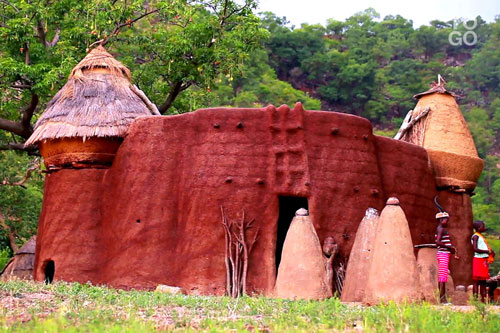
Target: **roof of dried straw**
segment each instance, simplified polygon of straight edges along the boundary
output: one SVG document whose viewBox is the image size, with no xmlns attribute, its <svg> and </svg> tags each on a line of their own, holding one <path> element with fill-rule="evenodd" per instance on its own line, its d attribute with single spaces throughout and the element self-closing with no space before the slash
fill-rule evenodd
<svg viewBox="0 0 500 333">
<path fill-rule="evenodd" d="M 35 254 L 36 244 L 37 235 L 33 235 L 28 241 L 24 243 L 22 247 L 15 253 L 16 255 L 21 254 Z"/>
<path fill-rule="evenodd" d="M 424 96 L 427 95 L 434 93 L 449 94 L 447 95 L 455 96 L 450 92 L 445 89 L 446 82 L 440 80 L 438 83 L 434 82 L 431 83 L 431 88 L 428 90 L 424 92 L 417 94 L 413 96 L 415 99 L 419 99 Z"/>
<path fill-rule="evenodd" d="M 46 109 L 35 125 L 35 131 L 25 144 L 28 145 L 49 139 L 54 139 L 68 137 L 123 137 L 129 124 L 138 116 L 151 114 L 144 96 L 140 96 L 136 87 L 131 84 L 130 71 L 120 62 L 113 58 L 101 45 L 94 49 L 78 64 L 74 67 L 67 82 L 48 104 Z M 105 71 L 94 69 L 106 69 Z"/>
</svg>

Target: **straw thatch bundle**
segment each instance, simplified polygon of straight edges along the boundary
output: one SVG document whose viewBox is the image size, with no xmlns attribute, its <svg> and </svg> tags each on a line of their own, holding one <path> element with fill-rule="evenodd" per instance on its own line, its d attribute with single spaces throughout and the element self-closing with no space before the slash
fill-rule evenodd
<svg viewBox="0 0 500 333">
<path fill-rule="evenodd" d="M 50 139 L 82 137 L 84 141 L 88 137 L 123 137 L 130 123 L 139 116 L 157 113 L 154 106 L 140 90 L 131 84 L 130 72 L 123 64 L 112 57 L 103 47 L 99 46 L 91 51 L 72 71 L 67 82 L 48 104 L 46 109 L 36 124 L 34 132 L 25 145 L 37 143 Z"/>
</svg>

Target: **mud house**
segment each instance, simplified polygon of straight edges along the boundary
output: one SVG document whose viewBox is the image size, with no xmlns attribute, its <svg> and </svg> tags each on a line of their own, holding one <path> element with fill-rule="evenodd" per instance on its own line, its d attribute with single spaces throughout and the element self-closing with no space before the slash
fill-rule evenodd
<svg viewBox="0 0 500 333">
<path fill-rule="evenodd" d="M 179 286 L 193 294 L 223 294 L 225 290 L 224 233 L 221 223 L 221 206 L 229 218 L 240 219 L 242 214 L 256 220 L 248 236 L 258 236 L 249 258 L 247 289 L 250 293 L 270 294 L 273 290 L 286 232 L 297 208 L 307 208 L 321 242 L 328 236 L 334 236 L 343 258 L 348 258 L 358 225 L 368 207 L 382 209 L 388 197 L 397 196 L 410 224 L 412 240 L 416 244 L 433 242 L 436 210 L 432 200 L 438 192 L 434 172 L 429 166 L 427 150 L 417 145 L 374 135 L 369 121 L 356 116 L 333 112 L 304 110 L 302 105 L 259 108 L 212 108 L 175 116 L 153 116 L 154 110 L 147 98 L 131 85 L 128 70 L 101 47 L 91 52 L 75 69 L 67 84 L 53 99 L 39 121 L 29 143 L 39 144 L 47 166 L 43 207 L 39 223 L 34 279 L 43 280 L 49 275 L 56 280 L 87 282 L 125 288 L 151 289 L 160 284 Z M 472 259 L 468 254 L 472 220 L 469 188 L 439 188 L 440 201 L 452 215 L 450 232 L 464 260 L 452 264 L 452 274 L 458 283 L 467 283 Z M 99 84 L 91 83 L 98 75 Z"/>
</svg>

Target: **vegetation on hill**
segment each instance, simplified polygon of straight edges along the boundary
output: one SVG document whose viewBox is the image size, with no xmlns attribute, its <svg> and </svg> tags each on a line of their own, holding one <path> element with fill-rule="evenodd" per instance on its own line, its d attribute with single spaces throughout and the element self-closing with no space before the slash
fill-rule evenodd
<svg viewBox="0 0 500 333">
<path fill-rule="evenodd" d="M 31 133 L 33 124 L 49 100 L 64 84 L 72 68 L 95 42 L 103 42 L 110 52 L 131 69 L 135 83 L 167 114 L 187 112 L 203 107 L 218 106 L 250 107 L 286 104 L 302 101 L 307 109 L 318 109 L 352 113 L 371 119 L 378 134 L 393 135 L 408 111 L 414 107 L 413 95 L 426 90 L 438 73 L 447 78 L 449 89 L 455 93 L 472 132 L 480 155 L 485 161 L 485 168 L 473 198 L 474 218 L 486 221 L 491 233 L 500 235 L 500 21 L 488 23 L 478 17 L 472 22 L 445 22 L 438 20 L 417 28 L 407 19 L 395 14 L 381 18 L 372 8 L 356 14 L 343 21 L 330 20 L 324 25 L 318 24 L 290 27 L 286 19 L 267 12 L 256 15 L 256 1 L 195 0 L 185 1 L 112 1 L 92 0 L 83 2 L 74 0 L 35 3 L 23 0 L 0 1 L 0 140 L 0 262 L 35 231 L 42 198 L 42 180 L 40 169 L 25 180 L 26 172 L 33 167 L 35 156 L 26 154 L 23 142 Z M 477 38 L 455 46 L 457 38 L 466 34 L 475 22 L 472 30 Z M 37 154 L 36 150 L 28 149 L 30 154 Z"/>
</svg>

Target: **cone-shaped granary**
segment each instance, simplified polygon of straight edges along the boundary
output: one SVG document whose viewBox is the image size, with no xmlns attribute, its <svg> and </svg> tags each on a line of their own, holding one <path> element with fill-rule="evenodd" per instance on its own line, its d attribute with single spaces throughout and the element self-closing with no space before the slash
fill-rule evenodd
<svg viewBox="0 0 500 333">
<path fill-rule="evenodd" d="M 397 198 L 389 198 L 385 207 L 381 212 L 376 231 L 372 253 L 372 257 L 369 272 L 367 276 L 367 282 L 364 301 L 371 304 L 383 301 L 414 301 L 422 299 L 419 284 L 419 277 L 417 267 L 417 262 L 414 253 L 410 231 L 406 217 L 401 207 Z"/>
<path fill-rule="evenodd" d="M 438 270 L 436 256 L 437 248 L 431 247 L 423 247 L 418 250 L 417 261 L 417 265 L 419 272 L 419 278 L 420 284 L 424 299 L 429 302 L 435 303 L 437 301 L 436 296 L 439 293 L 437 292 Z"/>
<path fill-rule="evenodd" d="M 428 109 L 428 115 L 415 124 L 402 139 L 424 147 L 427 150 L 430 162 L 436 178 L 437 187 L 466 189 L 472 192 L 483 169 L 483 162 L 479 157 L 471 134 L 467 124 L 455 100 L 454 96 L 445 89 L 445 82 L 439 76 L 439 82 L 431 84 L 431 90 L 413 96 L 419 100 L 412 114 L 412 119 Z"/>
<path fill-rule="evenodd" d="M 366 285 L 370 267 L 375 235 L 379 219 L 379 214 L 377 210 L 373 208 L 368 208 L 357 230 L 355 240 L 350 255 L 341 297 L 342 301 L 351 302 L 361 302 L 364 300 Z"/>
<path fill-rule="evenodd" d="M 281 260 L 276 281 L 276 296 L 280 298 L 295 299 L 323 299 L 331 296 L 331 293 L 326 284 L 326 261 L 323 255 L 321 245 L 313 225 L 306 209 L 299 209 L 294 217 L 287 233 L 283 247 Z"/>
<path fill-rule="evenodd" d="M 25 145 L 38 144 L 41 152 L 48 167 L 70 165 L 75 163 L 94 164 L 110 164 L 129 125 L 137 116 L 152 115 L 148 107 L 152 105 L 142 92 L 136 87 L 131 84 L 130 71 L 120 62 L 113 58 L 103 47 L 99 46 L 91 51 L 72 71 L 68 81 L 52 99 L 36 124 L 34 132 L 28 140 Z"/>
</svg>

